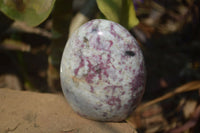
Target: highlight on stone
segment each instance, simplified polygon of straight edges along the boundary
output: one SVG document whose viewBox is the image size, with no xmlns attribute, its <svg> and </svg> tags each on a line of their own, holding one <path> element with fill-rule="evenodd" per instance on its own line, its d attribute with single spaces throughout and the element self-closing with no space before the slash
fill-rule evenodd
<svg viewBox="0 0 200 133">
<path fill-rule="evenodd" d="M 61 84 L 65 97 L 75 112 L 76 112 L 80 115 L 89 119 L 101 121 L 121 121 L 127 118 L 137 106 L 141 99 L 144 93 L 146 76 L 143 56 L 139 46 L 133 36 L 122 26 L 114 22 L 101 19 L 96 19 L 86 23 L 73 33 L 73 35 L 68 40 L 63 53 L 60 70 Z"/>
</svg>

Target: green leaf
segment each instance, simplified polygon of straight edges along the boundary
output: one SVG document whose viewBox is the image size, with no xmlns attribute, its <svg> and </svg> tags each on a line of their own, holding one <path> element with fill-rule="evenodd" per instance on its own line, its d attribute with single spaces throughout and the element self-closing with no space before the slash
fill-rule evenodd
<svg viewBox="0 0 200 133">
<path fill-rule="evenodd" d="M 118 23 L 124 26 L 125 28 L 130 29 L 137 25 L 139 22 L 139 20 L 137 19 L 134 7 L 132 0 L 97 0 L 97 3 L 98 7 L 100 10 L 104 15 L 107 19 Z"/>
<path fill-rule="evenodd" d="M 0 10 L 5 14 L 12 19 L 22 21 L 26 23 L 27 25 L 31 26 L 35 26 L 41 23 L 48 17 L 52 10 L 55 0 L 0 0 Z"/>
</svg>

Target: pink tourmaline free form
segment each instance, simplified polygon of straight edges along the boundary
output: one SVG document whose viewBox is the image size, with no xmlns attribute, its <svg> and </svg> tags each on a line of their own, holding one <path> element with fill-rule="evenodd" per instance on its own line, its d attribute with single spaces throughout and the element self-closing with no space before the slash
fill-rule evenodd
<svg viewBox="0 0 200 133">
<path fill-rule="evenodd" d="M 73 33 L 73 35 L 68 40 L 63 53 L 60 72 L 61 82 L 63 92 L 68 102 L 75 112 L 86 118 L 101 121 L 121 121 L 127 118 L 136 107 L 140 101 L 143 95 L 145 87 L 145 80 L 146 76 L 143 56 L 139 46 L 133 36 L 122 26 L 114 22 L 101 19 L 96 19 L 86 23 Z"/>
</svg>

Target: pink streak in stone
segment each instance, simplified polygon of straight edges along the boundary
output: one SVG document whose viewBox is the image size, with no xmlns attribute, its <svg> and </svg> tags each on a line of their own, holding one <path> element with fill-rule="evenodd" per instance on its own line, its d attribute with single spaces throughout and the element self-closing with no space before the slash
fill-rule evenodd
<svg viewBox="0 0 200 133">
<path fill-rule="evenodd" d="M 92 73 L 88 74 L 86 78 L 84 79 L 89 83 L 93 83 L 93 78 L 94 78 L 96 74 L 90 74 Z"/>
<path fill-rule="evenodd" d="M 118 38 L 119 40 L 121 38 L 119 34 L 118 35 L 114 29 L 114 26 L 111 22 L 110 31 L 110 32 L 113 36 Z"/>
<path fill-rule="evenodd" d="M 136 54 L 137 52 L 138 54 L 137 50 L 138 52 L 137 42 L 134 41 L 136 40 L 131 39 L 130 45 L 129 43 L 128 46 L 129 51 L 130 50 L 134 49 Z"/>
<path fill-rule="evenodd" d="M 100 36 L 98 35 L 96 40 L 98 45 L 100 45 Z"/>
<path fill-rule="evenodd" d="M 120 79 L 119 82 L 122 82 L 123 80 L 124 79 Z"/>
<path fill-rule="evenodd" d="M 110 44 L 108 49 L 110 49 L 112 47 L 113 43 L 112 39 L 111 41 L 110 39 L 109 42 Z"/>
<path fill-rule="evenodd" d="M 85 63 L 84 64 L 84 60 L 80 55 L 81 61 L 78 67 L 78 69 L 77 67 L 74 71 L 74 74 L 77 75 L 79 70 L 80 70 L 80 68 L 84 67 Z"/>
<path fill-rule="evenodd" d="M 100 62 L 99 66 L 101 70 L 101 73 L 107 77 L 108 79 L 109 75 L 107 71 L 108 68 L 109 70 L 109 68 L 108 64 L 104 64 L 103 62 Z"/>
<path fill-rule="evenodd" d="M 119 97 L 113 96 L 112 97 L 108 99 L 107 104 L 111 106 L 117 106 L 117 109 L 120 109 L 121 107 L 121 99 Z"/>
<path fill-rule="evenodd" d="M 94 93 L 94 89 L 93 86 L 90 86 L 90 92 L 93 93 Z"/>
<path fill-rule="evenodd" d="M 101 68 L 101 72 L 99 75 L 100 80 L 102 77 L 102 75 L 101 74 L 105 75 L 108 79 L 109 74 L 107 72 L 108 66 L 107 65 L 105 66 L 102 62 L 99 64 L 100 70 Z"/>
<path fill-rule="evenodd" d="M 93 21 L 89 21 L 91 22 L 86 23 L 86 29 L 93 25 Z"/>
<path fill-rule="evenodd" d="M 84 48 L 85 44 L 84 46 L 83 44 L 79 47 Z"/>
<path fill-rule="evenodd" d="M 93 79 L 96 75 L 95 70 L 92 64 L 89 60 L 87 60 L 89 69 L 89 71 L 85 79 L 88 83 L 93 83 Z"/>
<path fill-rule="evenodd" d="M 105 65 L 103 61 L 102 60 L 102 55 L 96 56 L 94 55 L 91 57 L 95 58 L 98 63 L 98 64 L 94 66 L 91 62 L 89 58 L 87 58 L 88 65 L 89 71 L 85 79 L 88 83 L 93 83 L 93 78 L 98 75 L 99 80 L 102 80 L 102 75 L 106 76 L 108 79 L 109 75 L 107 71 L 110 67 L 108 64 L 110 63 L 109 59 L 110 61 L 109 57 L 106 62 L 108 63 L 106 64 Z"/>
<path fill-rule="evenodd" d="M 109 75 L 105 69 L 103 73 L 108 79 Z"/>
<path fill-rule="evenodd" d="M 111 53 L 110 49 L 112 46 L 113 45 L 113 41 L 110 40 L 106 40 L 106 42 L 110 43 L 108 45 L 106 44 L 102 45 L 104 44 L 101 44 L 101 36 L 99 35 L 96 37 L 96 41 L 91 44 L 93 44 L 93 48 L 95 48 L 97 50 L 103 50 L 108 52 Z M 107 45 L 107 46 L 106 47 L 106 45 Z"/>
<path fill-rule="evenodd" d="M 132 72 L 133 72 L 134 75 L 135 73 L 135 69 L 134 68 Z"/>
<path fill-rule="evenodd" d="M 101 47 L 102 45 L 100 41 L 100 36 L 97 36 L 96 41 L 92 43 L 94 48 L 98 50 L 103 50 L 108 52 L 107 57 L 108 58 L 104 61 L 103 62 L 102 55 L 104 54 L 100 55 L 92 55 L 93 61 L 94 59 L 97 63 L 98 64 L 94 66 L 91 62 L 91 57 L 86 57 L 80 56 L 81 60 L 80 65 L 79 63 L 78 69 L 77 67 L 74 71 L 75 75 L 77 75 L 79 70 L 85 65 L 84 60 L 88 62 L 88 65 L 89 71 L 86 76 L 85 79 L 88 83 L 93 83 L 93 81 L 94 77 L 98 76 L 98 79 L 101 80 L 102 80 L 102 75 L 104 75 L 107 79 L 109 76 L 109 72 L 108 74 L 107 70 L 110 69 L 110 65 L 109 64 L 111 64 L 111 66 L 115 69 L 116 69 L 114 65 L 112 64 L 111 60 L 111 55 L 110 55 L 111 53 L 110 48 L 111 48 L 113 44 L 112 40 L 107 40 L 108 42 L 108 46 L 106 43 L 107 47 Z"/>
<path fill-rule="evenodd" d="M 112 91 L 112 95 L 114 95 L 116 88 L 122 90 L 123 90 L 123 87 L 122 86 L 118 86 L 112 85 L 114 86 L 108 86 L 103 89 L 108 91 L 108 92 Z"/>
<path fill-rule="evenodd" d="M 132 50 L 134 48 L 134 44 L 127 44 L 127 48 L 128 50 Z M 135 53 L 136 53 L 136 52 L 135 51 Z"/>
<path fill-rule="evenodd" d="M 124 91 L 120 94 L 123 95 L 125 94 L 125 91 Z"/>
<path fill-rule="evenodd" d="M 120 70 L 119 73 L 120 75 L 122 72 L 122 70 Z"/>
<path fill-rule="evenodd" d="M 144 85 L 145 79 L 144 66 L 143 61 L 140 65 L 140 67 L 138 71 L 139 71 L 139 74 L 135 76 L 136 77 L 132 80 L 132 84 L 133 88 L 137 89 L 138 88 L 143 85 Z"/>
<path fill-rule="evenodd" d="M 87 78 L 85 78 L 88 83 L 93 83 L 93 79 L 97 74 L 100 81 L 102 79 L 102 75 L 101 74 L 104 74 L 107 78 L 109 76 L 106 70 L 108 67 L 105 67 L 103 63 L 101 62 L 97 65 L 96 66 L 92 65 L 92 63 L 88 60 L 87 59 L 89 71 L 86 77 Z M 101 58 L 100 56 L 99 58 Z M 103 73 L 102 72 L 103 70 Z"/>
<path fill-rule="evenodd" d="M 132 83 L 129 83 L 132 85 L 131 92 L 132 97 L 129 99 L 128 103 L 132 105 L 134 105 L 141 99 L 143 92 L 144 94 L 144 89 L 140 90 L 138 88 L 144 85 L 145 81 L 144 65 L 142 62 L 140 65 L 139 74 L 135 76 L 135 77 L 132 81 Z"/>
<path fill-rule="evenodd" d="M 127 71 L 128 69 L 126 65 L 124 69 Z"/>
<path fill-rule="evenodd" d="M 114 65 L 112 64 L 111 59 L 111 55 L 109 54 L 108 53 L 107 58 L 106 64 L 107 64 L 111 64 L 114 69 L 116 69 Z M 107 65 L 107 69 L 108 68 L 110 67 Z M 112 59 L 114 60 L 113 57 Z"/>
</svg>

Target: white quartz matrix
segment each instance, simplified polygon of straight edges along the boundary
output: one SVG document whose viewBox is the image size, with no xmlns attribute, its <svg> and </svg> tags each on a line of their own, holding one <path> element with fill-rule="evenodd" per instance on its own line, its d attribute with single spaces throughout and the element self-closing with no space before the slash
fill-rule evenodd
<svg viewBox="0 0 200 133">
<path fill-rule="evenodd" d="M 61 63 L 61 68 L 60 72 L 62 89 L 67 100 L 75 112 L 86 118 L 101 121 L 121 121 L 127 118 L 128 115 L 134 110 L 141 99 L 144 92 L 145 84 L 145 69 L 143 55 L 136 41 L 130 33 L 122 26 L 114 22 L 101 19 L 96 19 L 91 21 L 90 21 L 83 25 L 77 30 L 74 33 L 69 39 L 65 47 Z"/>
</svg>

